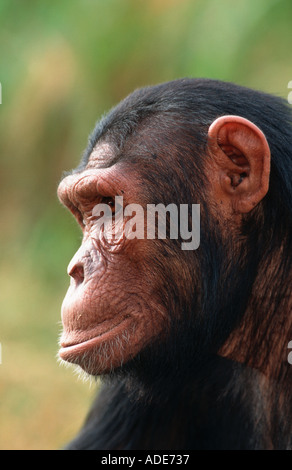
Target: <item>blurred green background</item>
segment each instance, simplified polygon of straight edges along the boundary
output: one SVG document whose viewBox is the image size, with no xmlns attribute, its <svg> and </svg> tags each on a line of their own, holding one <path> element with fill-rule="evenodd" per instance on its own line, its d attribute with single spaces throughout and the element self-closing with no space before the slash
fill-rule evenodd
<svg viewBox="0 0 292 470">
<path fill-rule="evenodd" d="M 69 370 L 58 365 L 56 358 L 60 328 L 60 307 L 69 282 L 65 268 L 80 242 L 80 233 L 73 219 L 57 202 L 56 189 L 62 172 L 76 166 L 86 145 L 88 135 L 98 118 L 113 105 L 137 87 L 183 77 L 209 77 L 230 81 L 288 97 L 287 85 L 292 78 L 292 0 L 108 0 L 18 1 L 0 0 L 0 81 L 2 85 L 2 103 L 0 107 L 0 195 L 1 199 L 0 333 L 2 360 L 0 367 L 0 449 L 58 449 L 74 435 L 81 424 L 95 390 L 82 382 Z"/>
</svg>

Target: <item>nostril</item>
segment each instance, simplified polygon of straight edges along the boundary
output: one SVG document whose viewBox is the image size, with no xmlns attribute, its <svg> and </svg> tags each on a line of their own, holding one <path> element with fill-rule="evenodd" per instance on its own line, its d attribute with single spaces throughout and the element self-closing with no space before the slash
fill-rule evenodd
<svg viewBox="0 0 292 470">
<path fill-rule="evenodd" d="M 84 280 L 84 269 L 82 264 L 76 264 L 69 270 L 68 271 L 69 276 L 73 278 L 77 284 L 81 284 Z"/>
</svg>

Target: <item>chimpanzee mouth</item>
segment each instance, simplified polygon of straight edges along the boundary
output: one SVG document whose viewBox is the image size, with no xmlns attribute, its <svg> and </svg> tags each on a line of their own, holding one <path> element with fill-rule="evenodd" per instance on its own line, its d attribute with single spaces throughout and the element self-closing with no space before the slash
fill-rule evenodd
<svg viewBox="0 0 292 470">
<path fill-rule="evenodd" d="M 113 339 L 119 334 L 122 326 L 129 320 L 129 316 L 125 316 L 118 324 L 107 328 L 102 328 L 105 322 L 99 325 L 90 333 L 86 332 L 86 337 L 80 337 L 80 335 L 74 340 L 70 340 L 70 338 L 63 340 L 61 337 L 60 344 L 59 355 L 62 360 L 68 360 L 70 357 L 81 354 L 87 351 L 93 347 L 98 346 L 102 343 L 109 341 Z M 122 328 L 124 332 L 125 328 Z"/>
</svg>

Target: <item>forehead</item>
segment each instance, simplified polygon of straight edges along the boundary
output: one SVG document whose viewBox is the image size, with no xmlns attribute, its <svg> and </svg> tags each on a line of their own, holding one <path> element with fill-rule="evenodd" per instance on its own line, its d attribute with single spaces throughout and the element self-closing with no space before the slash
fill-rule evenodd
<svg viewBox="0 0 292 470">
<path fill-rule="evenodd" d="M 112 143 L 102 142 L 104 143 L 98 143 L 93 149 L 89 156 L 88 161 L 86 164 L 86 169 L 99 168 L 103 168 L 111 166 L 114 162 L 115 158 L 117 154 L 117 150 L 116 146 Z"/>
<path fill-rule="evenodd" d="M 154 155 L 155 159 L 160 154 L 162 155 L 163 133 L 160 128 L 157 139 L 157 127 L 147 126 L 140 127 L 139 131 L 129 135 L 120 142 L 117 137 L 112 136 L 96 143 L 92 150 L 88 152 L 88 156 L 83 163 L 83 169 L 99 169 L 111 167 L 116 163 L 121 160 L 125 163 L 135 164 L 139 161 L 152 161 Z"/>
<path fill-rule="evenodd" d="M 119 135 L 119 124 L 110 129 L 96 142 L 88 146 L 86 153 L 78 169 L 79 171 L 86 170 L 108 168 L 120 161 L 124 163 L 128 162 L 131 166 L 137 163 L 149 165 L 155 163 L 156 165 L 165 161 L 170 163 L 180 158 L 182 144 L 182 135 L 184 136 L 183 143 L 183 147 L 186 147 L 189 134 L 176 116 L 169 116 L 153 115 L 142 120 L 138 126 L 129 130 L 128 134 Z M 144 170 L 142 165 L 139 170 Z M 193 142 L 193 135 L 191 140 Z"/>
</svg>

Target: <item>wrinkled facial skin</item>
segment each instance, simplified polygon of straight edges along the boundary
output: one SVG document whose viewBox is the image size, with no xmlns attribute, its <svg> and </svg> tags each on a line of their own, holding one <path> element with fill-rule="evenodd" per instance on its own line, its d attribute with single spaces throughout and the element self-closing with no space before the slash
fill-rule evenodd
<svg viewBox="0 0 292 470">
<path fill-rule="evenodd" d="M 134 178 L 129 176 L 120 168 L 121 162 L 107 168 L 98 168 L 98 164 L 95 160 L 101 155 L 103 160 L 110 150 L 107 145 L 93 152 L 85 170 L 68 176 L 61 181 L 58 190 L 58 198 L 73 214 L 82 228 L 83 236 L 82 244 L 68 265 L 70 284 L 62 305 L 62 315 L 63 331 L 60 341 L 59 355 L 61 359 L 78 365 L 89 374 L 96 375 L 108 373 L 131 359 L 146 345 L 161 334 L 167 326 L 166 308 L 160 301 L 162 287 L 150 261 L 154 254 L 155 245 L 150 247 L 152 240 L 142 239 L 128 239 L 121 233 L 119 239 L 111 243 L 105 236 L 106 229 L 97 231 L 92 209 L 99 203 L 108 203 L 113 214 L 115 210 L 112 201 L 117 196 L 123 196 L 124 206 L 132 202 L 144 204 L 133 184 Z"/>
</svg>

